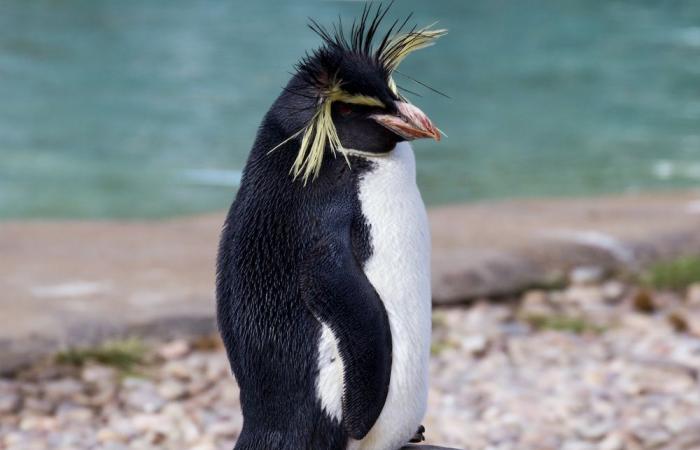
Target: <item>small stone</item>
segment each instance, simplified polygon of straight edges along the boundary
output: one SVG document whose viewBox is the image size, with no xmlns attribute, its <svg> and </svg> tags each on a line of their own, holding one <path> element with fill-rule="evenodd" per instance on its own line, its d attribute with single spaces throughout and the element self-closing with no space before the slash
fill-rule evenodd
<svg viewBox="0 0 700 450">
<path fill-rule="evenodd" d="M 187 380 L 192 377 L 193 373 L 189 366 L 185 362 L 178 360 L 173 361 L 168 361 L 162 369 L 163 374 L 167 376 L 183 380 Z"/>
<path fill-rule="evenodd" d="M 572 285 L 592 285 L 600 283 L 603 279 L 605 275 L 605 271 L 602 267 L 596 266 L 580 266 L 573 268 L 569 274 L 569 280 Z"/>
<path fill-rule="evenodd" d="M 621 300 L 625 292 L 625 285 L 620 282 L 615 280 L 611 280 L 603 284 L 601 288 L 601 293 L 604 300 L 608 303 L 615 303 Z"/>
<path fill-rule="evenodd" d="M 541 290 L 530 290 L 523 295 L 520 310 L 522 315 L 529 316 L 549 315 L 554 311 L 548 300 L 548 296 L 546 292 Z"/>
<path fill-rule="evenodd" d="M 210 441 L 204 441 L 199 443 L 198 443 L 189 448 L 192 450 L 216 450 L 216 448 L 215 444 Z"/>
<path fill-rule="evenodd" d="M 603 297 L 601 290 L 597 285 L 574 285 L 569 287 L 565 290 L 563 299 L 570 305 L 589 308 L 592 305 L 599 305 Z"/>
<path fill-rule="evenodd" d="M 138 431 L 131 421 L 120 414 L 120 416 L 115 416 L 109 421 L 107 430 L 117 435 L 121 439 L 131 439 L 138 434 Z M 101 431 L 100 438 L 109 439 L 112 435 L 107 433 L 107 431 Z"/>
<path fill-rule="evenodd" d="M 131 419 L 133 426 L 139 431 L 143 433 L 151 432 L 166 433 L 173 427 L 171 420 L 168 420 L 161 415 L 157 414 L 146 413 L 144 414 L 136 414 Z"/>
<path fill-rule="evenodd" d="M 130 450 L 129 447 L 122 443 L 118 442 L 108 442 L 102 447 L 100 447 L 100 450 Z"/>
<path fill-rule="evenodd" d="M 165 403 L 165 400 L 159 396 L 154 385 L 151 381 L 132 378 L 127 378 L 123 383 L 123 390 L 120 395 L 125 404 L 132 410 L 148 413 L 154 413 L 159 411 Z"/>
<path fill-rule="evenodd" d="M 75 398 L 83 392 L 83 385 L 75 379 L 69 378 L 47 382 L 44 386 L 44 393 L 47 399 L 55 401 L 66 399 Z"/>
<path fill-rule="evenodd" d="M 580 420 L 574 425 L 578 434 L 586 440 L 595 441 L 599 440 L 605 436 L 613 428 L 613 424 L 611 422 L 603 420 Z"/>
<path fill-rule="evenodd" d="M 3 393 L 0 393 L 0 415 L 5 414 L 12 414 L 18 412 L 21 407 L 22 399 L 20 395 L 16 392 L 7 392 Z"/>
<path fill-rule="evenodd" d="M 190 350 L 190 346 L 188 342 L 184 340 L 176 340 L 160 347 L 158 351 L 158 355 L 167 360 L 171 360 L 178 359 L 182 358 L 188 354 Z"/>
<path fill-rule="evenodd" d="M 123 436 L 111 429 L 107 428 L 100 428 L 97 433 L 96 436 L 99 441 L 105 443 L 113 442 L 117 442 L 121 441 L 122 437 Z"/>
<path fill-rule="evenodd" d="M 599 444 L 599 450 L 624 450 L 624 440 L 622 436 L 618 433 L 611 433 L 602 440 Z"/>
<path fill-rule="evenodd" d="M 564 443 L 560 450 L 595 450 L 595 446 L 588 442 L 584 441 L 572 440 L 573 441 L 568 441 Z"/>
<path fill-rule="evenodd" d="M 206 428 L 207 433 L 215 437 L 236 437 L 240 433 L 240 429 L 237 423 L 233 421 L 219 421 L 221 422 L 216 422 L 210 425 Z"/>
<path fill-rule="evenodd" d="M 102 366 L 86 366 L 82 371 L 81 378 L 86 382 L 96 384 L 103 384 L 112 382 L 116 379 L 117 373 L 113 368 Z"/>
<path fill-rule="evenodd" d="M 94 418 L 94 414 L 91 409 L 83 407 L 78 407 L 68 404 L 58 406 L 55 414 L 58 419 L 67 423 L 74 423 L 87 424 Z"/>
<path fill-rule="evenodd" d="M 639 290 L 635 295 L 632 300 L 634 309 L 640 312 L 648 314 L 652 313 L 656 310 L 656 306 L 653 298 L 651 294 L 646 290 Z"/>
<path fill-rule="evenodd" d="M 482 356 L 486 352 L 488 345 L 488 339 L 484 335 L 478 334 L 474 334 L 476 335 L 467 336 L 461 339 L 461 347 L 465 350 L 471 354 L 475 356 Z"/>
<path fill-rule="evenodd" d="M 24 431 L 38 431 L 42 432 L 53 431 L 57 429 L 57 422 L 55 418 L 48 416 L 38 416 L 30 415 L 22 418 L 19 425 L 19 428 Z"/>
<path fill-rule="evenodd" d="M 674 311 L 668 314 L 667 319 L 669 323 L 674 330 L 679 333 L 686 333 L 689 329 L 689 325 L 686 319 L 682 313 L 678 311 Z"/>
<path fill-rule="evenodd" d="M 180 399 L 186 396 L 188 392 L 187 387 L 182 383 L 171 379 L 167 379 L 158 386 L 158 394 L 162 397 L 167 400 L 175 400 Z"/>
<path fill-rule="evenodd" d="M 187 419 L 178 422 L 178 428 L 184 440 L 188 443 L 192 442 L 201 437 L 201 432 L 197 425 L 192 421 Z"/>
<path fill-rule="evenodd" d="M 165 400 L 156 394 L 146 391 L 136 391 L 130 393 L 125 396 L 125 403 L 133 410 L 148 413 L 154 413 L 159 411 L 165 403 Z"/>
<path fill-rule="evenodd" d="M 693 283 L 688 287 L 687 291 L 686 300 L 687 304 L 696 307 L 700 307 L 700 283 Z"/>
<path fill-rule="evenodd" d="M 27 411 L 40 414 L 50 414 L 54 411 L 55 407 L 54 403 L 48 400 L 44 399 L 40 399 L 33 397 L 29 397 L 24 399 L 24 403 L 23 408 Z"/>
<path fill-rule="evenodd" d="M 665 444 L 672 438 L 669 432 L 660 427 L 652 427 L 642 426 L 631 431 L 647 448 L 655 448 Z"/>
</svg>

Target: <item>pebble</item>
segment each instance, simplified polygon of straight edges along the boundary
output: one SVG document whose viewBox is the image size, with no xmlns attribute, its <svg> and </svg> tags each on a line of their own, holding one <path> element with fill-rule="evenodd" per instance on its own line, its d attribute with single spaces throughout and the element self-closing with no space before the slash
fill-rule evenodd
<svg viewBox="0 0 700 450">
<path fill-rule="evenodd" d="M 572 285 L 576 285 L 580 286 L 585 285 L 592 285 L 600 283 L 603 279 L 605 275 L 605 271 L 602 267 L 596 266 L 578 266 L 571 270 L 569 274 L 569 281 Z"/>
<path fill-rule="evenodd" d="M 606 302 L 613 303 L 620 301 L 625 293 L 625 285 L 619 281 L 613 280 L 604 283 L 601 287 L 601 292 L 602 296 Z"/>
<path fill-rule="evenodd" d="M 45 383 L 43 387 L 45 398 L 51 401 L 57 401 L 68 398 L 74 398 L 83 392 L 84 386 L 79 380 L 68 378 L 62 379 Z"/>
<path fill-rule="evenodd" d="M 182 383 L 175 380 L 169 379 L 164 381 L 159 385 L 157 390 L 159 395 L 166 400 L 170 401 L 179 399 L 187 395 L 188 391 L 186 386 Z"/>
<path fill-rule="evenodd" d="M 459 448 L 503 450 L 640 450 L 646 448 L 700 448 L 700 390 L 697 382 L 700 371 L 700 333 L 693 333 L 695 323 L 700 323 L 700 299 L 692 300 L 694 287 L 689 289 L 684 300 L 674 293 L 670 299 L 649 291 L 649 297 L 657 300 L 650 309 L 633 303 L 638 288 L 617 280 L 604 280 L 605 274 L 597 268 L 579 267 L 570 272 L 570 285 L 556 290 L 529 290 L 515 303 L 479 301 L 470 306 L 436 310 L 440 325 L 434 327 L 434 339 L 450 343 L 449 347 L 431 357 L 429 411 L 424 420 L 428 441 Z M 212 450 L 231 448 L 242 427 L 239 393 L 221 347 L 202 348 L 186 340 L 173 340 L 154 347 L 151 365 L 139 376 L 125 376 L 113 368 L 94 363 L 69 373 L 54 366 L 40 375 L 0 379 L 0 448 L 10 450 L 167 450 L 171 449 Z M 539 329 L 528 326 L 524 318 L 530 315 L 565 317 L 573 313 L 577 321 L 606 324 L 598 333 L 579 333 L 566 329 L 566 321 Z M 669 314 L 677 314 L 688 320 L 688 331 L 680 333 L 668 321 Z"/>
<path fill-rule="evenodd" d="M 620 433 L 615 432 L 610 434 L 601 441 L 599 445 L 599 450 L 624 450 L 624 440 Z"/>
<path fill-rule="evenodd" d="M 7 414 L 11 414 L 19 411 L 22 403 L 22 397 L 16 392 L 9 392 L 1 393 L 0 391 L 0 415 Z"/>
<path fill-rule="evenodd" d="M 190 351 L 190 344 L 185 340 L 175 340 L 166 344 L 162 346 L 158 349 L 158 355 L 162 358 L 168 360 L 178 359 L 182 358 L 187 355 Z"/>
<path fill-rule="evenodd" d="M 89 383 L 100 384 L 112 383 L 117 376 L 117 371 L 110 367 L 101 366 L 93 365 L 89 365 L 83 368 L 81 375 L 82 380 Z"/>
<path fill-rule="evenodd" d="M 686 303 L 691 306 L 700 307 L 700 283 L 694 283 L 689 286 L 687 290 Z"/>
<path fill-rule="evenodd" d="M 526 292 L 523 297 L 521 303 L 521 314 L 526 317 L 529 316 L 537 316 L 548 315 L 552 313 L 552 307 L 549 302 L 547 292 L 540 290 L 532 290 Z"/>
<path fill-rule="evenodd" d="M 474 356 L 479 356 L 483 355 L 487 348 L 488 344 L 488 340 L 485 336 L 480 334 L 473 335 L 467 336 L 461 339 L 461 344 L 462 348 L 470 354 Z"/>
</svg>

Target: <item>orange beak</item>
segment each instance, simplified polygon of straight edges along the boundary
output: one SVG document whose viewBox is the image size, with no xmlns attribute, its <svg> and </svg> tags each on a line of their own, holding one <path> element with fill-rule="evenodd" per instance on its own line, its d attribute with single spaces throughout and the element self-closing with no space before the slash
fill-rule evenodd
<svg viewBox="0 0 700 450">
<path fill-rule="evenodd" d="M 435 127 L 427 116 L 417 107 L 409 103 L 401 102 L 396 102 L 398 114 L 374 114 L 369 117 L 381 125 L 407 140 L 412 140 L 422 138 L 432 138 L 439 142 L 441 138 L 440 131 Z"/>
</svg>

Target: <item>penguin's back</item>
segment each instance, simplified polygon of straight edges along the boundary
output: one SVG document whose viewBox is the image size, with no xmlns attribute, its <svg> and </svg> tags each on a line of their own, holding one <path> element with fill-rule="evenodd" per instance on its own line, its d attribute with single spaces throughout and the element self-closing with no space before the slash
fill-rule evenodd
<svg viewBox="0 0 700 450">
<path fill-rule="evenodd" d="M 253 152 L 248 162 L 240 190 L 226 220 L 219 249 L 217 283 L 217 312 L 219 327 L 235 375 L 241 389 L 241 405 L 246 419 L 236 449 L 296 449 L 303 448 L 344 449 L 348 438 L 340 417 L 327 414 L 329 406 L 318 394 L 319 377 L 329 373 L 319 367 L 319 355 L 330 355 L 338 349 L 319 346 L 329 331 L 306 307 L 302 295 L 300 263 L 309 257 L 308 251 L 316 244 L 315 237 L 327 223 L 320 217 L 347 215 L 353 254 L 361 264 L 369 255 L 368 227 L 361 218 L 357 189 L 358 175 L 368 163 L 360 161 L 350 169 L 342 158 L 329 160 L 313 188 L 289 182 L 288 169 L 291 163 L 281 155 L 277 159 Z M 341 375 L 334 369 L 331 374 L 334 379 Z"/>
</svg>

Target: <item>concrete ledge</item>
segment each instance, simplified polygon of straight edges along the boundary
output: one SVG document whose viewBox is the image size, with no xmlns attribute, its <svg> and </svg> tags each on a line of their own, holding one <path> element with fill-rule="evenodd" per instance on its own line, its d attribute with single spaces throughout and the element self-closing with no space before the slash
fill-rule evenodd
<svg viewBox="0 0 700 450">
<path fill-rule="evenodd" d="M 107 337 L 129 333 L 146 334 L 209 332 L 213 330 L 215 256 L 223 213 L 164 221 L 18 221 L 0 222 L 0 371 L 8 371 L 22 363 L 66 345 L 87 344 Z M 450 206 L 432 209 L 429 213 L 433 240 L 433 290 L 435 304 L 457 303 L 480 297 L 508 295 L 533 285 L 549 283 L 576 265 L 595 265 L 607 270 L 634 270 L 656 260 L 687 254 L 700 254 L 700 193 L 673 193 L 663 194 L 577 199 L 513 201 Z"/>
<path fill-rule="evenodd" d="M 530 200 L 443 207 L 431 210 L 430 216 L 433 239 L 433 296 L 436 303 L 454 303 L 479 297 L 511 294 L 533 285 L 549 284 L 565 275 L 571 268 L 582 265 L 593 265 L 609 271 L 635 271 L 655 261 L 672 258 L 687 254 L 700 254 L 700 193 L 676 193 L 579 199 Z"/>
</svg>

